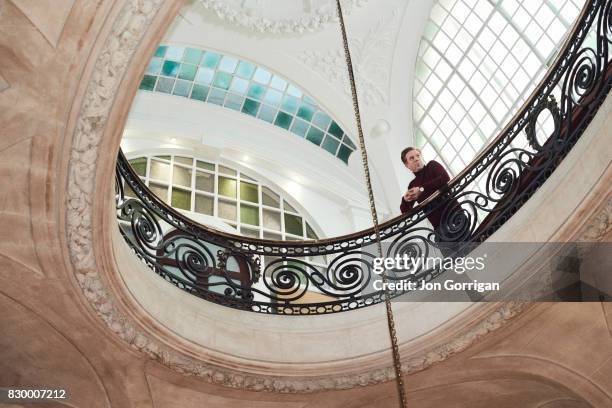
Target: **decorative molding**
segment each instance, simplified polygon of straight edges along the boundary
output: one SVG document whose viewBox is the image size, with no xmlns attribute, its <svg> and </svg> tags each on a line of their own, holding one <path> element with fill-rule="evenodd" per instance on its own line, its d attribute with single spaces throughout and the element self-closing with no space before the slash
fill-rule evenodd
<svg viewBox="0 0 612 408">
<path fill-rule="evenodd" d="M 361 38 L 349 38 L 349 44 L 359 99 L 360 103 L 367 105 L 386 104 L 388 100 L 391 63 L 394 41 L 399 21 L 400 7 L 394 7 L 391 13 L 383 17 Z M 339 90 L 350 97 L 351 91 L 345 59 L 344 50 L 340 49 L 323 51 L 315 50 L 305 50 L 296 57 L 301 63 L 322 75 Z"/>
<path fill-rule="evenodd" d="M 612 197 L 610 197 L 599 212 L 588 222 L 586 224 L 582 229 L 581 233 L 578 234 L 577 242 L 590 242 L 601 241 L 612 229 Z"/>
<path fill-rule="evenodd" d="M 293 17 L 278 19 L 269 18 L 263 15 L 264 4 L 260 0 L 256 4 L 260 7 L 248 7 L 244 5 L 244 1 L 220 0 L 198 0 L 204 8 L 211 10 L 222 20 L 232 24 L 262 33 L 281 34 L 297 34 L 318 31 L 331 22 L 337 21 L 336 7 L 332 0 L 313 10 L 308 10 L 305 4 L 303 13 Z M 355 7 L 362 7 L 369 0 L 343 0 L 343 11 L 348 15 Z"/>
</svg>

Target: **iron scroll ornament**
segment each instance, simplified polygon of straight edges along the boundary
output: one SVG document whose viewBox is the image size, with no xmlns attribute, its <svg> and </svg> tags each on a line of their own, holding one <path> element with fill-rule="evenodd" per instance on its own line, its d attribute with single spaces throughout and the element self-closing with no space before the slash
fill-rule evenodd
<svg viewBox="0 0 612 408">
<path fill-rule="evenodd" d="M 228 234 L 199 225 L 157 198 L 135 174 L 122 152 L 117 161 L 117 216 L 121 233 L 137 256 L 163 278 L 182 289 L 210 301 L 242 310 L 273 314 L 326 314 L 361 308 L 384 301 L 383 291 L 368 290 L 376 277 L 373 271 L 373 251 L 367 249 L 376 242 L 373 229 L 335 238 L 301 242 L 261 240 Z M 380 225 L 380 237 L 387 243 L 385 256 L 434 252 L 444 243 L 474 244 L 485 240 L 505 223 L 543 184 L 581 136 L 605 99 L 612 85 L 612 66 L 609 48 L 612 43 L 612 0 L 594 0 L 587 3 L 554 63 L 529 99 L 501 133 L 482 151 L 476 159 L 444 188 L 406 214 Z M 431 280 L 444 271 L 421 269 L 410 275 L 398 273 L 389 275 L 393 280 Z M 538 117 L 547 112 L 552 117 L 553 131 L 543 134 L 537 125 Z M 434 210 L 442 214 L 440 226 L 435 230 L 423 223 Z M 275 258 L 261 268 L 259 263 L 262 256 Z M 233 258 L 242 260 L 230 268 L 226 260 Z M 406 293 L 399 291 L 390 294 L 395 297 Z M 312 261 L 316 257 L 324 260 L 323 264 Z"/>
</svg>

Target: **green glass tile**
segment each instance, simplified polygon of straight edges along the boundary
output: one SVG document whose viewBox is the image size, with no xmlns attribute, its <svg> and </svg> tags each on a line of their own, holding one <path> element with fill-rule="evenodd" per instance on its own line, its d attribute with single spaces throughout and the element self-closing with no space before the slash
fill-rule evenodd
<svg viewBox="0 0 612 408">
<path fill-rule="evenodd" d="M 243 79 L 237 77 L 233 77 L 232 84 L 230 88 L 232 91 L 241 94 L 246 94 L 248 88 L 249 82 Z"/>
<path fill-rule="evenodd" d="M 303 93 L 298 88 L 293 85 L 289 84 L 288 88 L 287 89 L 287 94 L 291 95 L 297 98 L 301 98 L 303 95 Z"/>
<path fill-rule="evenodd" d="M 205 191 L 210 193 L 214 193 L 214 181 L 215 175 L 210 173 L 197 171 L 196 174 L 195 186 L 197 190 Z"/>
<path fill-rule="evenodd" d="M 320 130 L 316 128 L 312 127 L 311 127 L 307 134 L 306 139 L 317 145 L 320 145 L 323 139 L 324 133 Z"/>
<path fill-rule="evenodd" d="M 333 155 L 335 155 L 339 145 L 340 145 L 340 142 L 332 137 L 331 138 L 328 134 L 325 139 L 321 147 L 332 154 Z"/>
<path fill-rule="evenodd" d="M 344 134 L 342 142 L 344 143 L 350 147 L 354 150 L 356 149 L 356 147 L 354 143 L 352 141 L 348 136 L 349 135 Z"/>
<path fill-rule="evenodd" d="M 259 214 L 258 207 L 254 207 L 245 205 L 240 205 L 240 219 L 241 223 L 246 223 L 246 224 L 259 226 Z"/>
<path fill-rule="evenodd" d="M 330 124 L 332 120 L 326 113 L 322 111 L 318 111 L 315 115 L 312 121 L 315 125 L 321 129 L 327 129 Z"/>
<path fill-rule="evenodd" d="M 223 166 L 224 165 L 219 165 L 219 173 L 234 176 L 236 177 L 237 176 L 237 172 L 236 170 L 229 167 Z"/>
<path fill-rule="evenodd" d="M 131 166 L 138 176 L 146 177 L 147 160 L 148 159 L 144 157 L 140 157 L 135 159 L 129 160 L 129 162 Z"/>
<path fill-rule="evenodd" d="M 308 238 L 313 239 L 318 239 L 318 236 L 309 224 L 306 221 L 306 234 Z"/>
<path fill-rule="evenodd" d="M 271 107 L 266 105 L 262 105 L 259 112 L 258 117 L 258 118 L 267 122 L 272 123 L 276 117 L 277 109 Z"/>
<path fill-rule="evenodd" d="M 145 73 L 148 74 L 158 75 L 160 73 L 162 65 L 162 61 L 164 61 L 160 58 L 153 58 L 150 62 L 147 68 Z"/>
<path fill-rule="evenodd" d="M 220 71 L 216 73 L 213 83 L 213 85 L 217 87 L 225 90 L 229 89 L 231 83 L 232 77 L 232 75 L 228 73 Z"/>
<path fill-rule="evenodd" d="M 191 192 L 173 188 L 171 200 L 171 207 L 187 210 L 191 210 Z"/>
<path fill-rule="evenodd" d="M 213 215 L 213 199 L 212 197 L 196 194 L 195 199 L 195 212 L 196 212 L 208 215 Z"/>
<path fill-rule="evenodd" d="M 280 208 L 280 196 L 273 191 L 267 187 L 263 186 L 262 189 L 262 200 L 264 205 L 276 208 Z"/>
<path fill-rule="evenodd" d="M 235 202 L 224 200 L 218 199 L 218 216 L 224 219 L 231 220 L 235 222 L 237 217 L 237 206 Z"/>
<path fill-rule="evenodd" d="M 167 48 L 167 46 L 160 46 L 156 49 L 155 56 L 156 57 L 164 58 Z"/>
<path fill-rule="evenodd" d="M 260 68 L 257 68 L 253 77 L 253 80 L 265 85 L 269 82 L 271 77 L 271 73 L 263 68 L 259 67 Z"/>
<path fill-rule="evenodd" d="M 337 157 L 343 161 L 348 164 L 348 160 L 352 152 L 350 148 L 343 144 L 344 145 L 341 145 L 337 155 Z"/>
<path fill-rule="evenodd" d="M 159 156 L 154 156 L 157 158 L 169 161 L 171 160 L 171 156 L 169 155 L 157 155 Z"/>
<path fill-rule="evenodd" d="M 286 87 L 287 87 L 287 82 L 281 78 L 275 75 L 274 75 L 270 83 L 270 86 L 282 92 L 284 92 Z"/>
<path fill-rule="evenodd" d="M 179 78 L 184 80 L 193 81 L 196 75 L 197 70 L 197 66 L 188 64 L 182 64 L 179 73 Z"/>
<path fill-rule="evenodd" d="M 307 131 L 309 127 L 309 123 L 297 118 L 296 118 L 293 123 L 293 124 L 291 128 L 291 132 L 301 137 L 305 137 Z"/>
<path fill-rule="evenodd" d="M 281 111 L 280 111 L 277 116 L 275 121 L 275 125 L 288 130 L 290 126 L 293 119 L 293 116 L 290 115 Z"/>
<path fill-rule="evenodd" d="M 311 98 L 311 97 L 307 95 L 303 95 L 303 101 L 312 105 L 316 106 L 317 104 L 317 102 Z"/>
<path fill-rule="evenodd" d="M 194 85 L 191 94 L 191 98 L 196 100 L 205 101 L 209 91 L 209 87 L 201 85 L 195 84 Z"/>
<path fill-rule="evenodd" d="M 251 99 L 247 98 L 244 103 L 244 105 L 242 109 L 242 112 L 248 114 L 252 116 L 256 116 L 260 106 L 260 103 Z"/>
<path fill-rule="evenodd" d="M 214 88 L 210 90 L 207 102 L 215 104 L 220 105 L 222 106 L 224 102 L 226 94 L 226 92 L 218 89 Z"/>
<path fill-rule="evenodd" d="M 177 74 L 179 69 L 179 63 L 174 61 L 165 61 L 162 68 L 162 75 L 170 77 L 176 77 Z"/>
<path fill-rule="evenodd" d="M 268 229 L 271 229 L 277 231 L 281 231 L 281 213 L 273 210 L 263 209 L 263 226 Z"/>
<path fill-rule="evenodd" d="M 211 84 L 213 78 L 214 72 L 212 69 L 204 68 L 199 68 L 197 74 L 195 78 L 195 82 L 206 84 Z"/>
<path fill-rule="evenodd" d="M 272 89 L 268 89 L 265 96 L 264 101 L 266 103 L 273 106 L 279 106 L 280 104 L 281 99 L 282 95 L 281 93 L 277 91 Z"/>
<path fill-rule="evenodd" d="M 174 85 L 175 80 L 173 79 L 160 77 L 157 82 L 156 88 L 155 90 L 159 92 L 167 93 L 171 93 Z"/>
<path fill-rule="evenodd" d="M 213 171 L 215 171 L 215 164 L 206 162 L 198 160 L 196 162 L 196 167 L 199 168 L 208 170 Z"/>
<path fill-rule="evenodd" d="M 247 79 L 250 79 L 254 72 L 256 67 L 252 64 L 245 61 L 240 61 L 237 68 L 236 73 L 240 76 Z"/>
<path fill-rule="evenodd" d="M 259 203 L 258 186 L 255 184 L 244 182 L 240 182 L 240 196 L 241 200 L 248 201 L 254 203 Z"/>
<path fill-rule="evenodd" d="M 257 100 L 261 100 L 263 97 L 265 93 L 266 89 L 267 88 L 259 84 L 254 83 L 249 87 L 248 96 L 250 97 Z"/>
<path fill-rule="evenodd" d="M 233 74 L 236 68 L 238 62 L 237 59 L 228 56 L 224 56 L 221 60 L 220 64 L 219 65 L 219 70 L 225 71 L 225 72 Z"/>
<path fill-rule="evenodd" d="M 188 63 L 197 65 L 200 63 L 202 56 L 203 52 L 200 50 L 192 48 L 187 48 L 183 56 L 183 61 Z"/>
<path fill-rule="evenodd" d="M 201 62 L 200 65 L 211 69 L 215 69 L 216 68 L 218 63 L 221 58 L 222 57 L 218 54 L 210 52 L 206 52 L 203 57 Z"/>
<path fill-rule="evenodd" d="M 298 211 L 285 200 L 283 200 L 284 205 L 283 206 L 285 211 L 290 211 L 296 213 L 298 213 Z"/>
<path fill-rule="evenodd" d="M 181 80 L 177 80 L 175 85 L 174 88 L 173 94 L 179 96 L 188 97 L 191 90 L 192 82 L 188 81 Z"/>
<path fill-rule="evenodd" d="M 228 93 L 228 95 L 225 101 L 224 106 L 231 109 L 235 110 L 240 111 L 245 98 L 239 95 Z"/>
<path fill-rule="evenodd" d="M 191 168 L 182 167 L 182 166 L 175 165 L 173 168 L 173 184 L 182 186 L 187 187 L 191 187 L 192 172 Z"/>
<path fill-rule="evenodd" d="M 299 109 L 297 115 L 307 121 L 311 121 L 312 118 L 315 110 L 315 107 L 311 105 L 303 102 Z"/>
<path fill-rule="evenodd" d="M 235 179 L 231 179 L 226 177 L 219 176 L 218 189 L 218 194 L 223 196 L 232 198 L 236 198 L 237 194 L 237 182 Z"/>
<path fill-rule="evenodd" d="M 144 76 L 139 87 L 139 89 L 152 91 L 154 89 L 157 77 L 149 75 L 144 75 Z"/>
<path fill-rule="evenodd" d="M 170 60 L 177 61 L 181 61 L 185 50 L 184 47 L 172 46 L 168 46 L 168 47 L 165 54 L 165 59 Z"/>
<path fill-rule="evenodd" d="M 302 219 L 301 217 L 285 213 L 284 215 L 285 227 L 286 232 L 294 235 L 303 236 L 303 230 Z"/>
<path fill-rule="evenodd" d="M 295 97 L 289 95 L 285 95 L 285 97 L 284 97 L 280 108 L 289 113 L 294 114 L 296 113 L 299 105 L 299 100 Z"/>
<path fill-rule="evenodd" d="M 189 157 L 175 156 L 174 159 L 175 163 L 179 163 L 191 166 L 193 163 L 193 158 Z"/>
<path fill-rule="evenodd" d="M 339 125 L 334 121 L 333 120 L 329 127 L 328 132 L 332 135 L 336 137 L 340 140 L 342 139 L 343 132 Z"/>
</svg>

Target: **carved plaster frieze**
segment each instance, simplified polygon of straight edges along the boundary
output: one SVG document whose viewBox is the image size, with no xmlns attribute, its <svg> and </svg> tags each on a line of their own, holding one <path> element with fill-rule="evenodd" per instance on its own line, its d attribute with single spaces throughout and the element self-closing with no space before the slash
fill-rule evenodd
<svg viewBox="0 0 612 408">
<path fill-rule="evenodd" d="M 583 228 L 581 232 L 578 236 L 577 242 L 590 242 L 601 241 L 612 229 L 612 197 L 607 200 L 603 207 Z"/>
<path fill-rule="evenodd" d="M 384 16 L 371 27 L 362 38 L 349 37 L 349 45 L 360 104 L 368 105 L 387 104 L 389 96 L 389 85 L 392 62 L 393 48 L 400 20 L 400 8 L 399 4 L 389 14 Z M 341 92 L 350 97 L 351 91 L 344 51 L 341 47 L 333 50 L 305 50 L 295 57 L 303 64 L 324 77 L 331 84 Z"/>
<path fill-rule="evenodd" d="M 94 256 L 95 239 L 92 226 L 95 177 L 99 148 L 120 83 L 126 71 L 131 58 L 164 0 L 128 0 L 115 21 L 111 32 L 99 54 L 79 112 L 70 157 L 66 206 L 68 247 L 77 280 L 84 296 L 103 322 L 127 344 L 177 372 L 201 378 L 205 381 L 230 387 L 258 391 L 262 390 L 290 393 L 300 393 L 334 389 L 344 389 L 390 381 L 394 376 L 390 358 L 387 367 L 337 376 L 305 377 L 288 377 L 252 374 L 246 371 L 231 369 L 179 352 L 147 331 L 140 322 L 135 321 L 119 306 L 119 302 L 108 288 Z M 424 369 L 466 348 L 488 333 L 500 327 L 524 308 L 525 303 L 504 303 L 495 312 L 471 326 L 466 328 L 450 342 L 404 357 L 403 370 L 408 373 Z"/>
<path fill-rule="evenodd" d="M 199 0 L 200 5 L 214 12 L 218 18 L 228 23 L 263 33 L 280 34 L 300 34 L 306 32 L 312 32 L 320 30 L 328 24 L 337 21 L 335 1 L 331 0 L 324 1 L 304 0 L 302 11 L 296 15 L 277 18 L 265 15 L 266 8 L 278 6 L 262 0 L 255 1 L 231 0 Z M 342 0 L 343 13 L 350 14 L 354 8 L 363 6 L 369 0 Z M 312 4 L 318 2 L 318 6 Z"/>
</svg>

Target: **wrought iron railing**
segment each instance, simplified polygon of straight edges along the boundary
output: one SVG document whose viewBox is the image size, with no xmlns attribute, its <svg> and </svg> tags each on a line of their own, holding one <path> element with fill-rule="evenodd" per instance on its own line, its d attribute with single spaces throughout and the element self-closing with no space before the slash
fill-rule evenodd
<svg viewBox="0 0 612 408">
<path fill-rule="evenodd" d="M 354 309 L 382 302 L 383 292 L 372 290 L 374 254 L 367 248 L 376 240 L 372 229 L 336 238 L 302 242 L 253 239 L 220 232 L 195 223 L 157 198 L 144 184 L 131 168 L 121 152 L 117 164 L 117 214 L 121 231 L 132 250 L 157 273 L 180 288 L 208 300 L 238 309 L 277 314 L 324 314 Z M 406 253 L 413 255 L 434 250 L 441 243 L 476 243 L 484 241 L 513 215 L 547 179 L 583 133 L 612 87 L 612 71 L 609 48 L 612 43 L 612 0 L 595 0 L 587 3 L 553 65 L 532 95 L 506 127 L 470 165 L 447 185 L 411 211 L 380 226 L 381 239 L 388 243 L 385 256 L 392 257 Z M 395 280 L 430 280 L 442 271 L 438 269 L 422 270 L 412 273 L 396 273 L 388 278 Z M 434 210 L 441 214 L 441 224 L 434 230 L 421 224 Z M 554 128 L 550 133 L 542 132 L 537 124 L 542 115 L 547 115 Z M 309 296 L 316 293 L 318 300 L 325 296 L 329 301 L 308 302 Z M 275 258 L 262 266 L 262 256 Z M 391 296 L 399 296 L 405 292 L 397 291 Z"/>
</svg>

